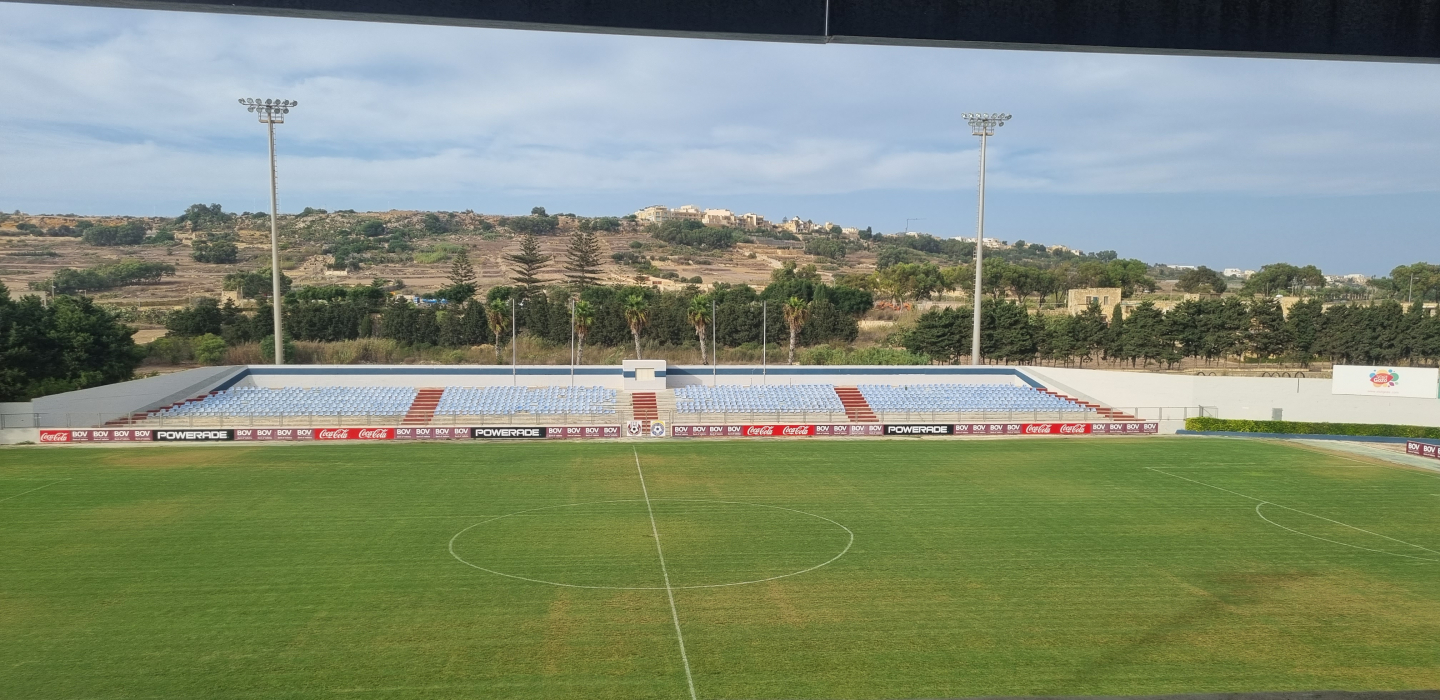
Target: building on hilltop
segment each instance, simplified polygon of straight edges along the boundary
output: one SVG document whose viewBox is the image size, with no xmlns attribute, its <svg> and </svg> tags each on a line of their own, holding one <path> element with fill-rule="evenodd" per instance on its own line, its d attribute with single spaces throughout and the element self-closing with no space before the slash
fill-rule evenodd
<svg viewBox="0 0 1440 700">
<path fill-rule="evenodd" d="M 683 220 L 702 221 L 704 212 L 696 206 L 687 204 L 676 208 L 669 211 L 668 218 L 678 220 Z"/>
<path fill-rule="evenodd" d="M 785 219 L 775 228 L 795 234 L 811 233 L 815 227 L 812 221 L 806 220 L 802 220 L 797 217 Z"/>
<path fill-rule="evenodd" d="M 668 207 L 664 205 L 652 205 L 635 212 L 635 216 L 637 221 L 648 223 L 663 223 L 668 217 L 670 211 Z"/>
<path fill-rule="evenodd" d="M 1068 290 L 1066 311 L 1072 315 L 1077 315 L 1085 311 L 1091 302 L 1097 303 L 1108 315 L 1114 304 L 1120 303 L 1122 296 L 1122 288 L 1077 288 Z"/>
<path fill-rule="evenodd" d="M 734 228 L 739 224 L 736 216 L 731 210 L 725 209 L 705 209 L 701 220 L 704 225 L 718 227 L 727 227 Z"/>
<path fill-rule="evenodd" d="M 754 213 L 746 213 L 738 217 L 740 227 L 747 229 L 766 229 L 771 228 L 771 224 L 762 216 Z"/>
<path fill-rule="evenodd" d="M 742 228 L 750 230 L 774 228 L 763 215 L 752 213 L 737 215 L 730 209 L 702 209 L 694 205 L 684 205 L 672 209 L 664 205 L 651 205 L 635 212 L 635 219 L 642 223 L 663 223 L 669 220 L 689 220 L 698 221 L 707 226 L 720 227 Z"/>
</svg>

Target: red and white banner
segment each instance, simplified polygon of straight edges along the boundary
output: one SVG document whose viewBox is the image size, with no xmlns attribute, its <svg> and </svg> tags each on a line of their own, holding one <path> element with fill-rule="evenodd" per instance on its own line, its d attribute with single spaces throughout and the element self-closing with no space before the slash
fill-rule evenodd
<svg viewBox="0 0 1440 700">
<path fill-rule="evenodd" d="M 1408 454 L 1436 459 L 1440 459 L 1440 445 L 1424 442 L 1409 440 L 1406 444 Z"/>
<path fill-rule="evenodd" d="M 953 434 L 958 435 L 1073 435 L 1096 434 L 1158 434 L 1158 422 L 1128 422 L 1126 423 L 986 423 L 954 424 Z"/>
<path fill-rule="evenodd" d="M 553 427 L 548 429 L 547 436 L 552 438 L 561 437 L 569 439 L 617 438 L 621 436 L 622 426 L 577 426 Z"/>
<path fill-rule="evenodd" d="M 68 430 L 55 430 L 43 429 L 39 431 L 39 443 L 67 443 L 72 441 L 72 431 Z"/>
<path fill-rule="evenodd" d="M 402 427 L 394 429 L 393 439 L 399 440 L 422 439 L 450 439 L 469 438 L 471 429 L 467 427 Z"/>
<path fill-rule="evenodd" d="M 386 428 L 320 428 L 314 429 L 314 439 L 319 440 L 394 440 L 396 428 Z"/>
<path fill-rule="evenodd" d="M 815 425 L 674 425 L 670 430 L 670 435 L 676 438 L 805 438 L 805 436 L 818 435 Z"/>
</svg>

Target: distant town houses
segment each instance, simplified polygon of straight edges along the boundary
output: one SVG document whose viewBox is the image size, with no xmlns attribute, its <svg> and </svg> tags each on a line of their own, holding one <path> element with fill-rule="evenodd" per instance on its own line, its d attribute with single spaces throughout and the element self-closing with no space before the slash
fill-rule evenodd
<svg viewBox="0 0 1440 700">
<path fill-rule="evenodd" d="M 697 221 L 707 226 L 738 228 L 753 230 L 774 228 L 762 215 L 751 213 L 737 214 L 727 209 L 702 209 L 695 205 L 688 204 L 673 208 L 662 205 L 652 205 L 639 210 L 634 215 L 637 221 L 644 223 L 663 223 L 670 220 Z"/>
</svg>

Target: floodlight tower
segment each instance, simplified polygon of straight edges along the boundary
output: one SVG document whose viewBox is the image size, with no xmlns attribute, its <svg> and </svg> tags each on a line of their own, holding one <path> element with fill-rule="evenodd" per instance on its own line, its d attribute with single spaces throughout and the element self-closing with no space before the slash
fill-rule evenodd
<svg viewBox="0 0 1440 700">
<path fill-rule="evenodd" d="M 278 262 L 277 179 L 274 124 L 284 124 L 284 116 L 299 103 L 289 100 L 250 98 L 240 98 L 239 103 L 247 107 L 247 111 L 258 114 L 260 124 L 267 124 L 269 149 L 272 250 L 272 291 L 273 313 L 274 351 L 275 364 L 279 365 L 284 364 L 281 305 L 281 275 Z"/>
<path fill-rule="evenodd" d="M 996 129 L 1012 118 L 1010 114 L 1000 113 L 963 113 L 962 118 L 966 119 L 972 128 L 972 135 L 980 137 L 979 172 L 979 196 L 975 260 L 975 281 L 973 301 L 973 320 L 971 364 L 977 366 L 980 362 L 981 308 L 984 212 L 985 199 L 986 149 L 988 138 L 994 135 Z"/>
</svg>

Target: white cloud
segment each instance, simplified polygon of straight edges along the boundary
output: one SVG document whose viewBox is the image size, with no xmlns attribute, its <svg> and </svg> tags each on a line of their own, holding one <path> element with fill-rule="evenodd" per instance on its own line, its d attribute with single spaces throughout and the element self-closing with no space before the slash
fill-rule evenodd
<svg viewBox="0 0 1440 700">
<path fill-rule="evenodd" d="M 221 201 L 234 208 L 263 206 L 263 131 L 234 101 L 238 96 L 287 97 L 302 103 L 280 131 L 283 197 L 297 203 L 343 200 L 356 207 L 417 206 L 472 197 L 477 203 L 518 193 L 583 193 L 625 211 L 647 192 L 689 193 L 696 200 L 747 194 L 831 195 L 874 190 L 968 191 L 974 184 L 975 143 L 958 114 L 971 110 L 1006 110 L 1017 116 L 991 143 L 992 183 L 998 191 L 1046 193 L 1235 193 L 1267 195 L 1420 192 L 1440 191 L 1440 135 L 1433 126 L 1440 99 L 1436 66 L 779 44 L 622 37 L 0 4 L 0 133 L 0 208 L 147 211 L 154 201 Z"/>
</svg>

